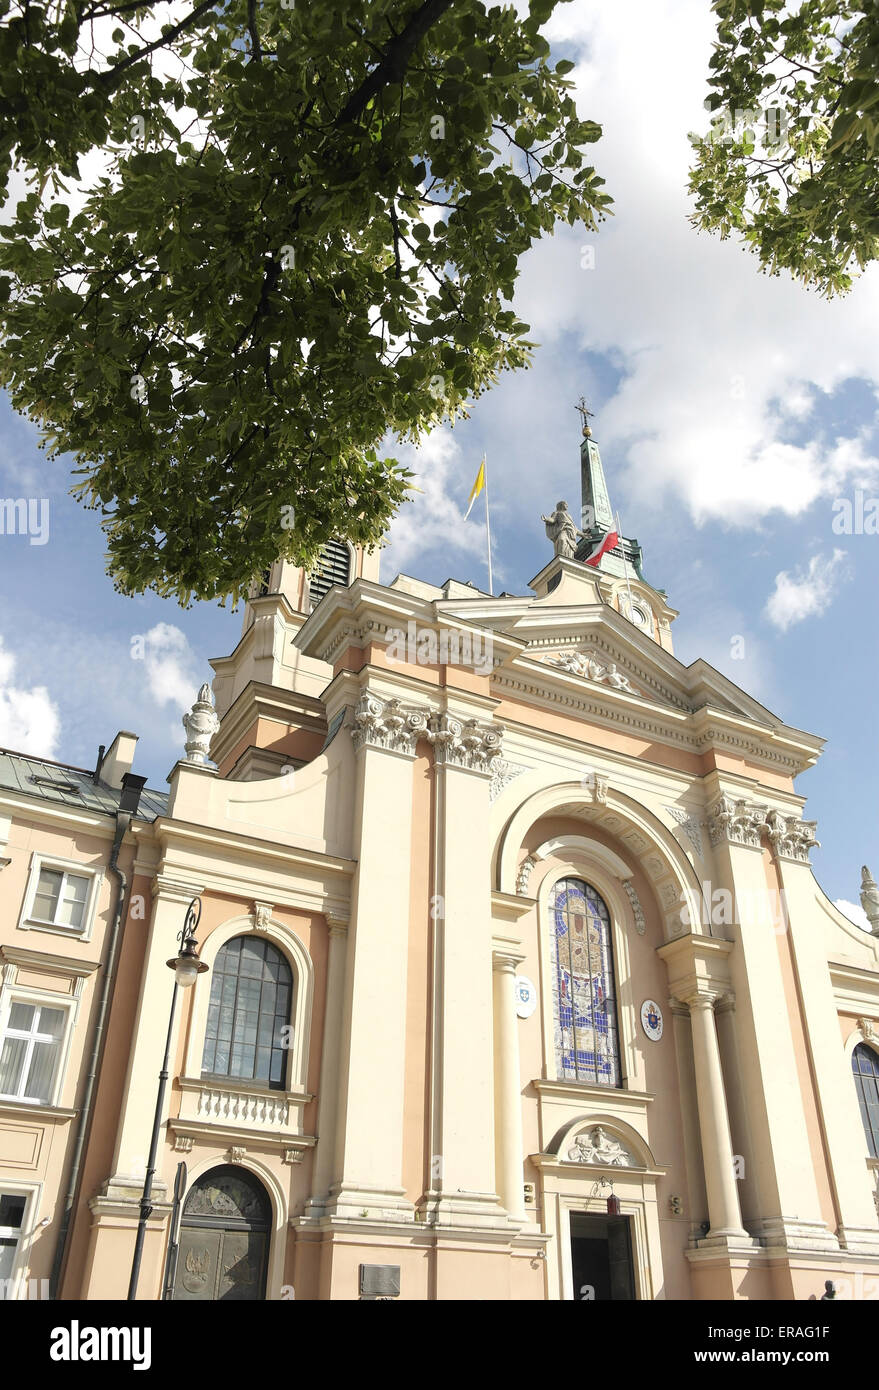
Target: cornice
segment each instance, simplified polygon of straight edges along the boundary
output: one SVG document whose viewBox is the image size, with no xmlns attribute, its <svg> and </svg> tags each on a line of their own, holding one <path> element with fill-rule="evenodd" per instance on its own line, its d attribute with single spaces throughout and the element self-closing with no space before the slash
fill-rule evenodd
<svg viewBox="0 0 879 1390">
<path fill-rule="evenodd" d="M 211 752 L 214 761 L 222 761 L 224 757 L 251 728 L 256 718 L 304 729 L 325 737 L 327 730 L 326 710 L 322 700 L 303 693 L 251 680 L 243 688 L 221 718 L 220 729 L 212 741 Z"/>
<path fill-rule="evenodd" d="M 163 864 L 167 859 L 168 853 L 176 847 L 190 848 L 196 844 L 209 846 L 223 850 L 228 858 L 232 852 L 241 862 L 248 856 L 277 864 L 285 868 L 292 865 L 305 871 L 335 874 L 347 879 L 353 876 L 357 861 L 319 851 L 284 844 L 278 841 L 248 837 L 237 833 L 162 817 L 155 822 L 156 836 L 164 849 Z M 211 873 L 215 874 L 215 866 L 212 862 Z"/>
<path fill-rule="evenodd" d="M 37 795 L 31 796 L 25 792 L 13 792 L 3 788 L 0 792 L 0 809 L 19 813 L 19 820 L 23 817 L 42 823 L 65 826 L 72 824 L 112 843 L 115 827 L 115 812 L 102 812 L 60 803 L 51 802 Z"/>
<path fill-rule="evenodd" d="M 837 1005 L 857 1014 L 862 1011 L 879 1010 L 879 966 L 874 970 L 831 961 L 828 965 L 832 984 L 836 997 Z M 864 936 L 868 942 L 871 938 L 865 931 Z"/>
<path fill-rule="evenodd" d="M 718 711 L 686 711 L 659 705 L 643 697 L 590 682 L 535 661 L 524 666 L 529 675 L 541 675 L 539 683 L 514 674 L 516 668 L 494 672 L 492 689 L 507 691 L 532 703 L 555 705 L 607 728 L 630 730 L 671 747 L 678 747 L 698 757 L 712 750 L 727 751 L 748 757 L 792 777 L 811 765 L 811 761 L 786 755 L 782 750 L 767 746 L 767 741 L 776 743 L 778 735 L 767 729 L 765 740 L 743 734 L 739 736 L 720 726 L 725 719 L 734 724 L 737 717 Z M 697 731 L 693 723 L 703 712 L 715 718 L 716 723 Z M 514 721 L 505 716 L 511 727 Z"/>
<path fill-rule="evenodd" d="M 11 964 L 37 970 L 46 973 L 86 978 L 101 967 L 101 962 L 85 960 L 57 955 L 5 943 L 0 945 L 0 958 Z"/>
<path fill-rule="evenodd" d="M 52 1106 L 23 1104 L 4 1100 L 0 1100 L 0 1119 L 14 1117 L 19 1119 L 28 1118 L 38 1119 L 54 1123 L 66 1123 L 73 1119 L 79 1114 L 79 1110 Z"/>
</svg>

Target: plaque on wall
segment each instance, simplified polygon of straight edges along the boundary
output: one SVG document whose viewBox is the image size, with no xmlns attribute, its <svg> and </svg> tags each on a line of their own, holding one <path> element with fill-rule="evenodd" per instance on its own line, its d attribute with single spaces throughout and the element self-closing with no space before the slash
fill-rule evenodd
<svg viewBox="0 0 879 1390">
<path fill-rule="evenodd" d="M 529 978 L 523 975 L 516 975 L 514 983 L 514 989 L 517 1015 L 521 1020 L 530 1017 L 533 1013 L 537 1004 L 537 992 L 534 984 Z"/>
<path fill-rule="evenodd" d="M 663 1034 L 663 1016 L 659 1005 L 655 1001 L 647 999 L 642 1003 L 640 1015 L 642 1027 L 646 1035 L 651 1041 L 658 1042 Z"/>
</svg>

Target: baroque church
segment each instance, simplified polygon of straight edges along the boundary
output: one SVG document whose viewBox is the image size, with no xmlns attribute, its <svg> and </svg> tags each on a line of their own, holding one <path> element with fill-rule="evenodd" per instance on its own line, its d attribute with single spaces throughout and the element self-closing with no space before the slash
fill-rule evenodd
<svg viewBox="0 0 879 1390">
<path fill-rule="evenodd" d="M 185 752 L 160 792 L 132 772 L 136 736 L 122 731 L 90 771 L 0 752 L 0 971 L 0 1273 L 10 1297 L 123 1298 L 134 1259 L 137 1297 L 150 1300 L 601 1300 L 812 1299 L 833 1279 L 839 1298 L 879 1297 L 879 893 L 865 869 L 863 896 L 872 934 L 843 917 L 818 886 L 808 860 L 817 835 L 794 780 L 820 756 L 822 739 L 789 726 L 701 659 L 686 667 L 673 656 L 674 607 L 646 578 L 637 541 L 617 535 L 597 443 L 584 423 L 580 527 L 562 502 L 545 522 L 556 552 L 522 595 L 493 596 L 453 579 L 439 587 L 406 575 L 379 583 L 378 556 L 332 541 L 313 576 L 281 560 L 254 585 L 239 640 L 185 718 Z M 199 972 L 174 978 L 191 901 Z M 154 1118 L 164 1038 L 168 1037 L 168 1080 Z"/>
</svg>

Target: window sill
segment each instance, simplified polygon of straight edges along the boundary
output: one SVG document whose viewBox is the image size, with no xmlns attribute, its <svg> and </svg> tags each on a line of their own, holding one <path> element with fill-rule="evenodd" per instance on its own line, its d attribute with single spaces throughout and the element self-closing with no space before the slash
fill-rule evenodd
<svg viewBox="0 0 879 1390">
<path fill-rule="evenodd" d="M 79 940 L 87 939 L 86 928 L 82 927 L 72 927 L 46 922 L 39 919 L 25 918 L 19 925 L 19 930 L 38 931 L 73 938 Z"/>
<path fill-rule="evenodd" d="M 21 1116 L 25 1115 L 36 1118 L 45 1119 L 57 1123 L 66 1122 L 75 1117 L 79 1112 L 75 1109 L 69 1109 L 44 1102 L 0 1096 L 0 1117 L 10 1114 Z"/>
</svg>

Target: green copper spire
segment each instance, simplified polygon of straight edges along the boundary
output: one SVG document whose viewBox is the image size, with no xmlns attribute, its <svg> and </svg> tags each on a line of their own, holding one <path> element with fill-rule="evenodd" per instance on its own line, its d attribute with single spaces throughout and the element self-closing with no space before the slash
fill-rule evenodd
<svg viewBox="0 0 879 1390">
<path fill-rule="evenodd" d="M 577 558 L 583 559 L 608 532 L 616 530 L 617 524 L 612 508 L 598 445 L 594 439 L 588 421 L 593 415 L 582 396 L 576 407 L 582 418 L 581 464 L 581 485 L 582 499 L 581 526 L 584 536 L 577 547 Z M 641 566 L 642 556 L 638 540 L 620 537 L 617 545 L 601 557 L 599 567 L 603 573 L 640 579 L 645 582 Z"/>
</svg>

